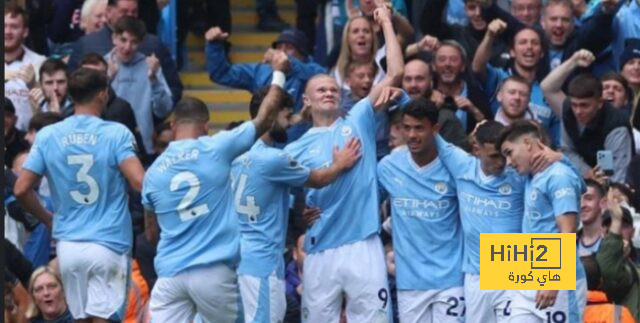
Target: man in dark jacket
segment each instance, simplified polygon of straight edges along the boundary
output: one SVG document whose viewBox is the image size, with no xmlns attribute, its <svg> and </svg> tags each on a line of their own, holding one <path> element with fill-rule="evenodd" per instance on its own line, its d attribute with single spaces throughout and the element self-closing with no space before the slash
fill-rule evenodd
<svg viewBox="0 0 640 323">
<path fill-rule="evenodd" d="M 5 96 L 3 105 L 4 119 L 4 124 L 5 154 L 4 160 L 7 167 L 11 167 L 13 160 L 19 152 L 24 151 L 29 149 L 29 144 L 24 138 L 26 133 L 19 130 L 15 127 L 17 121 L 17 117 L 15 113 L 15 109 L 11 101 Z"/>
<path fill-rule="evenodd" d="M 113 47 L 112 39 L 113 29 L 113 25 L 123 16 L 138 17 L 138 4 L 137 0 L 109 0 L 107 8 L 107 12 L 108 24 L 100 30 L 94 33 L 84 36 L 76 41 L 73 46 L 73 51 L 69 60 L 69 67 L 70 71 L 75 70 L 79 65 L 80 60 L 88 53 L 95 53 L 103 55 L 107 54 Z M 174 104 L 180 100 L 182 93 L 183 87 L 176 68 L 176 65 L 167 49 L 161 42 L 158 37 L 147 33 L 143 39 L 138 50 L 140 52 L 146 56 L 153 54 L 159 59 L 163 75 L 169 86 Z"/>
</svg>

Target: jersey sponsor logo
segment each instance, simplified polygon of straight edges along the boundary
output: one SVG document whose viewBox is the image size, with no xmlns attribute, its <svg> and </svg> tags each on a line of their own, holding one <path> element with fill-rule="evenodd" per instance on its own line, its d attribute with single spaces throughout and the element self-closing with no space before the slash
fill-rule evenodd
<svg viewBox="0 0 640 323">
<path fill-rule="evenodd" d="M 572 188 L 568 187 L 564 188 L 562 188 L 555 191 L 554 193 L 554 197 L 557 199 L 558 199 L 569 196 L 575 196 L 575 192 Z"/>
<path fill-rule="evenodd" d="M 341 129 L 341 135 L 344 137 L 349 137 L 353 132 L 352 128 L 349 126 L 343 126 Z"/>
<path fill-rule="evenodd" d="M 469 203 L 475 206 L 477 206 L 502 210 L 510 210 L 512 206 L 511 202 L 503 200 L 497 200 L 476 196 L 472 194 L 464 192 L 461 192 L 459 196 L 463 202 Z"/>
<path fill-rule="evenodd" d="M 443 194 L 447 193 L 448 189 L 446 183 L 442 182 L 437 182 L 435 186 L 435 191 L 441 194 Z"/>
<path fill-rule="evenodd" d="M 536 211 L 527 211 L 526 213 L 527 217 L 531 220 L 538 220 L 542 218 L 542 214 L 540 212 Z"/>
<path fill-rule="evenodd" d="M 512 189 L 511 185 L 508 184 L 504 184 L 499 187 L 499 193 L 503 195 L 508 195 L 512 193 Z"/>
<path fill-rule="evenodd" d="M 451 204 L 449 200 L 427 200 L 408 198 L 393 198 L 393 204 L 396 209 L 398 215 L 403 216 L 423 218 L 438 218 L 444 215 L 442 211 L 451 207 Z"/>
</svg>

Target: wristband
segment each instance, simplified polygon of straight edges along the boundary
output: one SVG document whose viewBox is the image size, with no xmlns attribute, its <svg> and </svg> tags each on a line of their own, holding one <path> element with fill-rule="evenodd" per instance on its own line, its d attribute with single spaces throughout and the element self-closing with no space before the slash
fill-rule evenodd
<svg viewBox="0 0 640 323">
<path fill-rule="evenodd" d="M 284 85 L 286 80 L 286 76 L 285 75 L 282 71 L 276 70 L 274 70 L 273 73 L 272 77 L 272 81 L 271 83 L 272 85 L 276 85 L 281 88 L 284 89 Z"/>
</svg>

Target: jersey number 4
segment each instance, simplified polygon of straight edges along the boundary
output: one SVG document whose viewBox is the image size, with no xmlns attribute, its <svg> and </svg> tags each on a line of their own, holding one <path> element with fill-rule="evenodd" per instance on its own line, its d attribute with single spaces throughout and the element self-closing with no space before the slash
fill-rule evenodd
<svg viewBox="0 0 640 323">
<path fill-rule="evenodd" d="M 173 192 L 179 189 L 180 185 L 185 181 L 189 186 L 187 192 L 178 205 L 177 209 L 181 221 L 188 221 L 210 212 L 207 203 L 200 204 L 196 206 L 192 206 L 194 200 L 198 195 L 200 188 L 200 181 L 194 173 L 186 171 L 177 174 L 171 179 L 170 190 Z"/>
<path fill-rule="evenodd" d="M 244 193 L 246 185 L 247 179 L 247 174 L 241 174 L 238 180 L 237 188 L 236 189 L 234 199 L 235 206 L 237 213 L 246 215 L 248 218 L 250 223 L 255 223 L 260 212 L 260 207 L 255 204 L 255 197 L 250 195 L 246 196 L 246 204 L 242 204 L 242 197 Z"/>
<path fill-rule="evenodd" d="M 78 190 L 73 190 L 69 192 L 72 199 L 77 203 L 87 205 L 94 203 L 98 198 L 100 191 L 98 184 L 95 179 L 88 174 L 89 171 L 94 163 L 93 156 L 89 154 L 85 154 L 81 155 L 73 155 L 67 156 L 67 161 L 68 165 L 81 165 L 80 168 L 76 174 L 76 180 L 80 183 L 85 183 L 89 189 L 87 194 L 83 193 Z"/>
</svg>

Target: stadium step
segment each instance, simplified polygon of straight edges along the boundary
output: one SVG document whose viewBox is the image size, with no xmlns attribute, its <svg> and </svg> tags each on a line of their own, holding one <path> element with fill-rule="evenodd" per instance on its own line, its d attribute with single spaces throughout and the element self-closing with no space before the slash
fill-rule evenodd
<svg viewBox="0 0 640 323">
<path fill-rule="evenodd" d="M 248 106 L 251 96 L 250 92 L 238 89 L 232 89 L 215 83 L 210 80 L 206 68 L 206 60 L 204 52 L 204 38 L 190 33 L 187 37 L 185 45 L 187 49 L 187 63 L 180 75 L 185 88 L 183 95 L 197 98 L 203 100 L 209 108 L 211 120 L 211 125 L 210 129 L 212 133 L 224 129 L 232 121 L 249 120 Z M 278 38 L 278 33 L 266 32 L 260 32 L 255 29 L 258 19 L 255 9 L 255 0 L 233 0 L 231 4 L 233 29 L 229 40 L 232 44 L 230 55 L 231 63 L 253 63 L 261 61 L 265 51 Z M 294 26 L 296 17 L 294 0 L 276 0 L 279 14 L 285 21 Z"/>
</svg>

